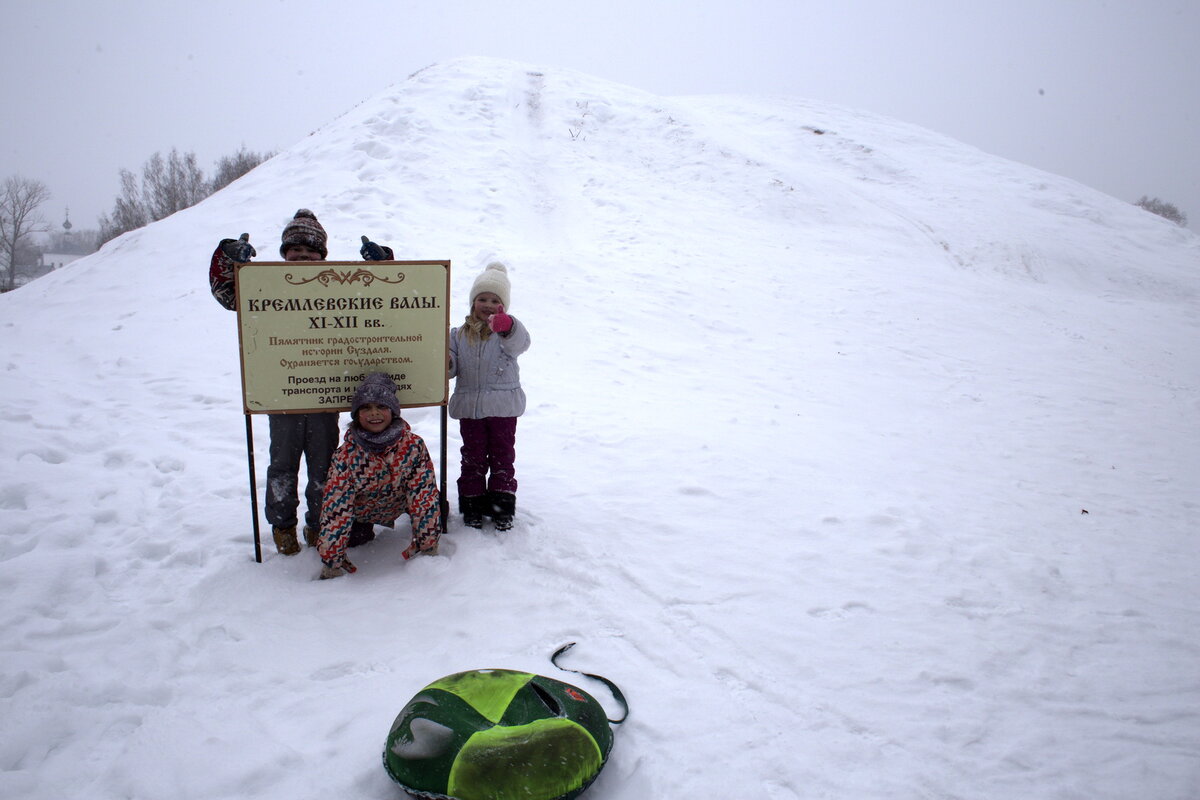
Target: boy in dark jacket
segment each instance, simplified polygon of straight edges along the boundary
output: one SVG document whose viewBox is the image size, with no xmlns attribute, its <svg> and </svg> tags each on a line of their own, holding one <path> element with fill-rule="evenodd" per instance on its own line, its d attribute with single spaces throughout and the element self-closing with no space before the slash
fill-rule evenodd
<svg viewBox="0 0 1200 800">
<path fill-rule="evenodd" d="M 319 536 L 320 516 L 324 486 L 331 459 L 338 444 L 339 418 L 336 412 L 269 415 L 270 433 L 270 461 L 267 472 L 265 511 L 278 552 L 285 555 L 297 554 L 301 548 L 297 536 L 298 514 L 298 475 L 302 455 L 307 466 L 306 505 L 304 537 L 308 546 L 315 547 Z M 280 256 L 287 261 L 324 261 L 327 256 L 327 234 L 311 210 L 301 208 L 285 227 L 281 235 Z M 257 254 L 245 233 L 238 239 L 223 239 L 212 254 L 209 273 L 210 289 L 215 299 L 226 309 L 235 310 L 234 264 L 249 262 Z M 364 243 L 360 253 L 366 260 L 392 260 L 391 250 L 368 241 L 363 237 Z"/>
</svg>

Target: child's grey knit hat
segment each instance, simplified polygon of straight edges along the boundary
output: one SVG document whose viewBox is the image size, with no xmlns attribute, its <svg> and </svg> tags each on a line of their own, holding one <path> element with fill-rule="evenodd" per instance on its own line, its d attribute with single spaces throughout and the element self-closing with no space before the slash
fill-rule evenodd
<svg viewBox="0 0 1200 800">
<path fill-rule="evenodd" d="M 352 417 L 356 418 L 357 411 L 363 406 L 370 403 L 386 406 L 398 417 L 401 413 L 401 407 L 396 396 L 397 386 L 387 374 L 378 372 L 367 376 L 354 394 L 351 405 Z"/>
</svg>

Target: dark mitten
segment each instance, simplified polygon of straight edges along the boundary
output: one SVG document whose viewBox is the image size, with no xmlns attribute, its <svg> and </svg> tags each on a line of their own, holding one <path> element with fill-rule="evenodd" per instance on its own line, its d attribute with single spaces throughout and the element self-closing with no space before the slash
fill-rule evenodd
<svg viewBox="0 0 1200 800">
<path fill-rule="evenodd" d="M 220 244 L 221 249 L 234 263 L 247 263 L 252 258 L 256 256 L 256 250 L 249 242 L 249 233 L 243 233 L 237 240 L 229 239 L 223 239 Z"/>
<path fill-rule="evenodd" d="M 389 261 L 394 260 L 394 255 L 392 249 L 387 246 L 381 246 L 369 240 L 364 234 L 361 238 L 362 242 L 362 246 L 360 249 L 360 254 L 364 260 L 375 261 Z"/>
</svg>

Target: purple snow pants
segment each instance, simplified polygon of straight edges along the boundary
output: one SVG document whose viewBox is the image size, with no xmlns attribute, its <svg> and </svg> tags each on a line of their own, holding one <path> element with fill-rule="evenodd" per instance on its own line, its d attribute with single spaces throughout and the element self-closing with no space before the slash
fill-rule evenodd
<svg viewBox="0 0 1200 800">
<path fill-rule="evenodd" d="M 489 491 L 516 493 L 517 487 L 514 464 L 515 458 L 515 435 L 518 417 L 490 417 L 482 419 L 459 419 L 462 442 L 460 476 L 457 483 L 459 497 L 474 497 L 482 495 Z"/>
</svg>

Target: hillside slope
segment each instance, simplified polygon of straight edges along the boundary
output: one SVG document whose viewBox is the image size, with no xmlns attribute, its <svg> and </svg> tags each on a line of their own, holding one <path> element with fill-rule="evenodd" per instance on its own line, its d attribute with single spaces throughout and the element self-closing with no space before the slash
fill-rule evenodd
<svg viewBox="0 0 1200 800">
<path fill-rule="evenodd" d="M 561 642 L 579 641 L 568 663 L 620 683 L 633 709 L 591 798 L 1188 798 L 1200 784 L 1200 565 L 1192 531 L 1200 500 L 1199 238 L 1126 203 L 898 121 L 790 98 L 661 97 L 568 71 L 482 58 L 431 66 L 357 106 L 201 204 L 120 239 L 0 300 L 5 390 L 0 397 L 0 580 L 6 588 L 0 664 L 0 797 L 398 798 L 378 759 L 391 719 L 418 688 L 446 673 L 483 666 L 552 671 L 545 657 Z M 401 563 L 404 534 L 385 534 L 356 553 L 357 575 L 319 583 L 314 553 L 253 563 L 235 319 L 208 296 L 207 258 L 218 239 L 248 230 L 262 258 L 274 259 L 281 225 L 301 206 L 313 208 L 330 234 L 330 258 L 355 259 L 360 234 L 393 246 L 399 259 L 452 259 L 455 320 L 476 271 L 492 256 L 509 262 L 515 313 L 534 336 L 521 370 L 531 405 L 518 431 L 519 520 L 507 535 L 452 526 L 440 557 Z M 406 414 L 437 450 L 436 410 Z M 255 418 L 260 482 L 266 453 L 265 419 Z"/>
</svg>

